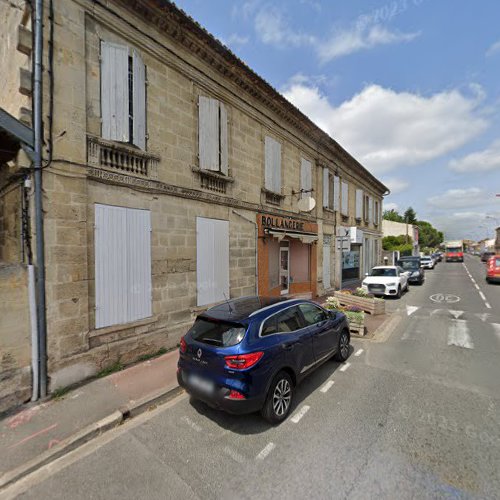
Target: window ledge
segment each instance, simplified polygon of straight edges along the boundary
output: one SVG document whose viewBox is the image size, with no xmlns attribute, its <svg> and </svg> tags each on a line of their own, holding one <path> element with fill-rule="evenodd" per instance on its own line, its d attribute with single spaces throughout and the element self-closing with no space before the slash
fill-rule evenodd
<svg viewBox="0 0 500 500">
<path fill-rule="evenodd" d="M 227 185 L 234 183 L 234 178 L 228 174 L 227 176 L 219 172 L 210 170 L 202 169 L 193 165 L 191 168 L 194 173 L 198 175 L 200 179 L 201 187 L 209 190 L 221 193 L 226 193 Z"/>
<path fill-rule="evenodd" d="M 111 333 L 115 333 L 120 331 L 147 325 L 154 323 L 158 320 L 158 316 L 156 315 L 129 323 L 124 323 L 101 328 L 92 330 L 89 333 L 89 339 L 92 338 L 97 337 Z"/>
<path fill-rule="evenodd" d="M 270 204 L 278 206 L 280 206 L 285 196 L 284 194 L 275 192 L 262 187 L 261 191 L 265 196 L 265 201 Z"/>
<path fill-rule="evenodd" d="M 324 211 L 330 214 L 335 214 L 335 210 L 331 208 L 327 207 L 323 207 L 323 211 Z"/>
</svg>

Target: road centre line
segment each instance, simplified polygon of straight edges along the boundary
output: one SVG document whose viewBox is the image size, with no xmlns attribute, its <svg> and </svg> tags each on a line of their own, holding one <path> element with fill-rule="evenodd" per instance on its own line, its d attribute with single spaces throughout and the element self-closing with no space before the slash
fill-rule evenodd
<svg viewBox="0 0 500 500">
<path fill-rule="evenodd" d="M 355 357 L 359 357 L 364 351 L 364 350 L 360 348 L 354 355 Z"/>
<path fill-rule="evenodd" d="M 304 416 L 308 411 L 310 408 L 310 406 L 306 405 L 304 405 L 291 419 L 292 422 L 294 423 L 298 423 Z"/>
<path fill-rule="evenodd" d="M 463 267 L 465 268 L 466 272 L 478 291 L 478 292 L 480 296 L 484 302 L 486 307 L 490 309 L 492 308 L 488 301 L 487 301 L 486 297 L 482 291 L 481 290 L 477 283 L 472 276 L 467 267 L 465 263 L 462 263 Z"/>
<path fill-rule="evenodd" d="M 351 365 L 351 363 L 347 362 L 340 368 L 341 373 L 342 372 L 345 372 Z"/>
<path fill-rule="evenodd" d="M 331 380 L 324 384 L 324 385 L 320 390 L 320 392 L 325 393 L 334 385 L 334 381 Z"/>
<path fill-rule="evenodd" d="M 271 442 L 266 445 L 256 457 L 257 460 L 264 460 L 272 451 L 275 447 L 275 444 Z"/>
</svg>

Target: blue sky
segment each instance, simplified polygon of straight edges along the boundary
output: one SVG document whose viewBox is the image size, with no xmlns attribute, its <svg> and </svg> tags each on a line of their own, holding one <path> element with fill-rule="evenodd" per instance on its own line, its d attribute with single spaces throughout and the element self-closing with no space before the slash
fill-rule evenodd
<svg viewBox="0 0 500 500">
<path fill-rule="evenodd" d="M 470 237 L 476 239 L 493 236 L 493 229 L 500 221 L 500 173 L 500 2 L 495 0 L 331 0 L 177 0 L 178 5 L 230 48 L 237 55 L 341 144 L 393 190 L 384 205 L 402 210 L 411 204 L 421 219 L 430 220 L 450 238 Z"/>
</svg>

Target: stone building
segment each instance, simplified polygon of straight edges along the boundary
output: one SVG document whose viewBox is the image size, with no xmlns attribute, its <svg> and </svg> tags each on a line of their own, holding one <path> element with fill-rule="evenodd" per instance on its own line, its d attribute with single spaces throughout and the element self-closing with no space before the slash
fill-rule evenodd
<svg viewBox="0 0 500 500">
<path fill-rule="evenodd" d="M 45 224 L 48 357 L 51 390 L 80 380 L 119 360 L 125 364 L 162 347 L 175 347 L 197 313 L 214 302 L 251 294 L 317 296 L 349 279 L 359 279 L 364 267 L 380 261 L 381 207 L 387 188 L 339 145 L 192 19 L 167 0 L 55 0 L 46 2 L 44 30 L 44 108 L 47 164 L 43 172 Z M 10 38 L 22 37 L 27 28 L 20 20 L 9 25 Z M 299 199 L 313 197 L 317 204 L 309 211 L 299 211 Z M 17 81 L 22 61 L 2 68 Z M 10 113 L 27 115 L 25 101 Z M 0 106 L 11 106 L 0 93 Z"/>
</svg>

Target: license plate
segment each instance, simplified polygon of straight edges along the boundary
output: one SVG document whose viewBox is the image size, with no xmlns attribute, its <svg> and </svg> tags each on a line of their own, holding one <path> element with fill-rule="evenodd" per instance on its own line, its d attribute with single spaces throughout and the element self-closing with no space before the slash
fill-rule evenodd
<svg viewBox="0 0 500 500">
<path fill-rule="evenodd" d="M 210 380 L 206 379 L 195 374 L 193 374 L 188 377 L 188 384 L 195 389 L 200 392 L 209 395 L 213 394 L 215 387 L 214 382 Z"/>
</svg>

